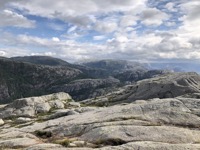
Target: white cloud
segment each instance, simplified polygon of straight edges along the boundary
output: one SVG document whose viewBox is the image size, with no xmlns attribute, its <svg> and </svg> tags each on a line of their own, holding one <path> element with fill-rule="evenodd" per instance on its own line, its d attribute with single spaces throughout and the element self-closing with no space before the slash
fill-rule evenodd
<svg viewBox="0 0 200 150">
<path fill-rule="evenodd" d="M 120 26 L 123 27 L 133 26 L 137 24 L 137 22 L 138 18 L 134 16 L 128 15 L 126 15 L 122 17 L 120 22 Z"/>
<path fill-rule="evenodd" d="M 73 27 L 69 28 L 67 32 L 68 34 L 76 30 L 77 28 L 77 26 L 71 26 Z"/>
<path fill-rule="evenodd" d="M 30 1 L 22 0 L 17 2 L 13 2 L 13 6 L 23 9 L 24 9 L 28 10 L 30 14 L 38 15 L 47 17 L 54 17 L 55 15 L 59 16 L 61 14 L 67 16 L 76 16 L 85 15 L 90 13 L 103 12 L 124 11 L 128 11 L 136 8 L 145 5 L 146 0 L 128 0 L 124 1 L 118 0 L 112 1 L 114 0 L 103 0 L 99 1 L 95 0 L 84 0 L 84 2 L 81 0 L 65 0 L 53 1 L 49 2 L 48 0 L 38 0 Z"/>
<path fill-rule="evenodd" d="M 180 19 L 183 23 L 182 22 L 182 26 L 179 27 L 179 30 L 177 30 L 177 33 L 184 38 L 189 38 L 187 39 L 194 38 L 199 38 L 200 36 L 200 8 L 200 1 L 190 1 L 180 5 L 180 7 L 182 11 L 185 15 L 181 18 Z"/>
<path fill-rule="evenodd" d="M 53 37 L 52 40 L 53 41 L 55 42 L 59 42 L 61 40 L 57 37 Z"/>
<path fill-rule="evenodd" d="M 6 54 L 6 52 L 2 50 L 0 50 L 0 56 L 5 56 Z"/>
<path fill-rule="evenodd" d="M 0 51 L 2 51 L 1 55 L 2 53 L 4 57 L 8 57 L 21 56 L 27 56 L 32 52 L 30 50 L 16 47 L 17 46 L 13 47 L 15 46 L 11 47 L 5 48 L 0 48 Z"/>
<path fill-rule="evenodd" d="M 49 2 L 48 0 L 36 0 L 32 1 L 23 0 L 19 1 L 13 1 L 12 6 L 21 10 L 26 10 L 26 13 L 28 13 L 32 15 L 43 16 L 41 17 L 55 18 L 60 19 L 67 22 L 71 22 L 73 24 L 86 27 L 92 23 L 96 22 L 96 18 L 92 15 L 97 15 L 103 13 L 109 13 L 123 11 L 121 12 L 126 12 L 136 10 L 141 10 L 141 8 L 145 8 L 146 3 L 145 5 L 146 0 L 127 0 L 123 1 L 119 0 L 112 1 L 114 0 L 84 0 L 84 2 L 81 0 L 65 0 L 53 1 Z"/>
<path fill-rule="evenodd" d="M 116 31 L 118 26 L 117 23 L 111 22 L 97 22 L 95 27 L 94 27 L 96 31 L 98 31 L 104 33 L 108 33 Z"/>
<path fill-rule="evenodd" d="M 64 25 L 60 25 L 55 23 L 51 23 L 47 25 L 49 26 L 49 27 L 54 30 L 59 31 L 64 31 L 65 30 L 65 26 Z"/>
<path fill-rule="evenodd" d="M 176 12 L 177 10 L 175 7 L 175 3 L 171 2 L 170 2 L 166 4 L 165 7 L 166 9 L 172 12 Z"/>
<path fill-rule="evenodd" d="M 101 36 L 95 36 L 94 35 L 93 40 L 98 41 L 102 40 L 106 38 L 104 35 L 99 35 Z"/>
<path fill-rule="evenodd" d="M 175 26 L 177 24 L 175 22 L 169 21 L 164 23 L 166 24 L 165 25 L 169 27 Z"/>
<path fill-rule="evenodd" d="M 31 56 L 55 56 L 57 54 L 53 52 L 45 52 L 43 53 L 31 53 Z"/>
<path fill-rule="evenodd" d="M 170 18 L 169 17 L 166 13 L 165 13 L 161 11 L 156 8 L 147 8 L 146 10 L 142 11 L 142 13 L 140 15 L 140 19 L 143 24 L 147 26 L 158 26 L 162 24 L 163 22 L 164 21 Z"/>
<path fill-rule="evenodd" d="M 27 19 L 27 18 L 22 15 L 17 13 L 10 10 L 4 9 L 6 10 L 0 11 L 0 26 L 13 26 L 18 27 L 31 28 L 35 27 L 35 22 Z"/>
<path fill-rule="evenodd" d="M 1 36 L 0 43 L 9 48 L 0 50 L 0 55 L 10 56 L 17 55 L 47 55 L 61 57 L 69 61 L 74 61 L 78 59 L 107 58 L 131 59 L 138 60 L 176 59 L 200 59 L 200 50 L 200 3 L 198 0 L 186 1 L 182 1 L 180 5 L 176 1 L 172 1 L 163 6 L 161 11 L 155 7 L 150 7 L 146 4 L 146 0 L 83 0 L 65 0 L 53 1 L 50 3 L 46 0 L 36 0 L 32 1 L 22 0 L 19 1 L 14 1 L 12 6 L 18 7 L 24 14 L 19 14 L 13 11 L 15 9 L 6 9 L 0 16 L 4 13 L 3 21 L 1 21 L 0 26 L 14 25 L 16 26 L 31 27 L 30 21 L 22 15 L 25 14 L 30 14 L 49 18 L 51 19 L 56 18 L 69 23 L 66 33 L 63 33 L 60 37 L 55 34 L 53 38 L 43 38 L 24 34 L 16 35 L 6 33 L 4 34 L 0 33 Z M 101 42 L 88 43 L 78 42 L 81 37 L 86 39 L 89 34 L 95 41 L 102 40 L 107 40 L 107 42 L 100 44 Z M 58 24 L 48 25 L 55 30 L 62 31 L 66 28 L 55 26 Z M 162 29 L 157 28 L 157 31 L 152 31 L 152 26 L 154 28 L 161 25 Z M 93 29 L 101 33 L 101 34 L 97 36 Z M 6 14 L 12 16 L 7 18 L 7 22 L 5 18 Z M 1 6 L 0 6 L 0 10 L 6 8 Z M 4 7 L 5 1 L 4 3 L 0 2 Z M 154 2 L 158 3 L 161 1 L 156 1 Z M 177 23 L 178 19 L 181 23 Z M 176 15 L 172 16 L 174 12 Z M 10 18 L 12 21 L 8 22 Z"/>
</svg>

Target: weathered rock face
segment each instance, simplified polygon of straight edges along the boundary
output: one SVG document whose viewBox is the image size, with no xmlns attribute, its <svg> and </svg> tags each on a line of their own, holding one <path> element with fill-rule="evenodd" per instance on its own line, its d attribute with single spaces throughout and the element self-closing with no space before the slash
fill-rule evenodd
<svg viewBox="0 0 200 150">
<path fill-rule="evenodd" d="M 12 61 L 9 59 L 1 59 L 0 57 L 0 104 L 4 103 L 8 103 L 15 99 L 23 97 L 42 95 L 46 94 L 48 90 L 47 89 L 52 86 L 54 85 L 58 85 L 62 83 L 67 83 L 77 78 L 83 73 L 79 70 L 73 68 L 58 66 L 56 67 L 40 65 L 35 65 L 33 64 L 14 61 Z"/>
<path fill-rule="evenodd" d="M 132 83 L 136 82 L 140 80 L 147 79 L 157 76 L 169 73 L 169 71 L 161 70 L 143 70 L 145 69 L 141 70 L 142 69 L 138 70 L 129 70 L 119 73 L 113 76 L 118 79 L 122 82 L 125 82 Z"/>
<path fill-rule="evenodd" d="M 159 71 L 150 71 L 141 64 L 139 63 L 134 63 L 130 64 L 126 61 L 110 60 L 105 60 L 91 63 L 83 65 L 71 64 L 62 60 L 55 58 L 44 56 L 27 56 L 29 57 L 0 58 L 0 104 L 6 104 L 11 102 L 15 99 L 26 97 L 35 96 L 39 96 L 52 93 L 59 92 L 66 92 L 70 94 L 75 100 L 82 100 L 90 98 L 94 98 L 98 96 L 104 95 L 108 93 L 113 91 L 116 87 L 121 86 L 130 82 L 134 82 L 145 78 L 149 78 L 155 75 L 159 75 L 163 73 Z M 89 66 L 94 63 L 94 65 Z"/>
<path fill-rule="evenodd" d="M 120 81 L 116 79 L 112 78 L 108 78 L 106 79 L 86 79 L 76 80 L 68 84 L 61 86 L 56 86 L 51 88 L 51 91 L 55 92 L 62 91 L 67 92 L 65 93 L 70 93 L 70 95 L 74 98 L 72 99 L 79 100 L 83 100 L 89 98 L 91 98 L 99 96 L 104 95 L 114 90 L 114 88 L 118 86 L 120 83 Z"/>
<path fill-rule="evenodd" d="M 46 150 L 51 148 L 56 149 L 88 149 L 109 150 L 116 149 L 121 150 L 126 149 L 130 150 L 134 149 L 155 150 L 163 149 L 170 150 L 196 150 L 200 149 L 200 97 L 199 84 L 200 78 L 198 74 L 192 73 L 176 73 L 137 82 L 136 84 L 129 86 L 114 93 L 96 99 L 88 100 L 82 103 L 75 102 L 71 102 L 71 96 L 65 93 L 59 93 L 37 97 L 18 99 L 12 103 L 4 106 L 0 106 L 0 118 L 3 118 L 3 123 L 0 127 L 0 148 L 5 149 L 42 149 Z M 107 103 L 107 107 L 99 107 L 93 106 L 100 103 L 105 104 Z M 92 107 L 87 105 L 92 103 Z"/>
<path fill-rule="evenodd" d="M 4 122 L 1 118 L 0 121 L 0 126 L 4 124 Z"/>
<path fill-rule="evenodd" d="M 38 97 L 34 97 L 19 99 L 15 100 L 13 103 L 9 104 L 5 107 L 4 108 L 0 108 L 0 118 L 21 117 L 35 117 L 37 114 L 42 113 L 46 113 L 50 111 L 52 109 L 63 109 L 68 102 L 71 101 L 72 101 L 72 99 L 70 95 L 66 93 L 54 93 L 56 94 L 52 94 Z"/>
<path fill-rule="evenodd" d="M 147 69 L 144 64 L 139 63 L 135 62 L 129 62 L 125 60 L 115 60 L 109 59 L 111 60 L 107 59 L 109 60 L 100 60 L 83 63 L 83 65 L 87 66 L 92 68 L 103 69 L 109 72 L 110 75 L 118 73 L 122 71 L 129 70 L 147 70 Z"/>
<path fill-rule="evenodd" d="M 131 93 L 129 97 L 128 95 L 128 100 L 131 101 L 139 99 L 142 99 L 157 98 L 155 97 L 162 98 L 174 97 L 179 96 L 187 93 L 191 93 L 200 92 L 200 76 L 196 73 L 174 73 L 172 74 L 164 75 L 160 77 L 149 79 L 137 82 L 137 84 L 128 88 L 125 92 L 126 92 L 130 91 Z"/>
<path fill-rule="evenodd" d="M 29 150 L 43 149 L 46 150 L 51 148 L 60 150 L 69 149 L 87 149 L 110 150 L 114 149 L 123 150 L 125 149 L 130 150 L 134 149 L 155 150 L 163 149 L 170 150 L 195 150 L 200 149 L 200 133 L 199 129 L 200 125 L 200 106 L 200 94 L 197 93 L 183 95 L 178 97 L 161 99 L 157 98 L 146 100 L 138 100 L 132 103 L 126 104 L 122 104 L 106 107 L 79 107 L 78 103 L 72 103 L 67 105 L 67 109 L 62 109 L 54 110 L 52 114 L 45 114 L 39 122 L 33 121 L 30 123 L 16 122 L 20 120 L 27 120 L 24 118 L 13 120 L 11 125 L 5 118 L 5 124 L 0 127 L 0 148 L 25 148 Z M 16 102 L 4 107 L 4 111 L 10 110 L 8 106 L 14 106 L 20 109 L 28 106 L 32 107 L 32 103 L 28 102 L 24 102 L 19 105 L 19 100 L 16 100 Z M 52 95 L 40 97 L 44 100 L 43 103 L 50 103 L 51 101 Z M 58 93 L 56 98 L 60 97 L 61 101 L 69 96 L 63 93 Z M 38 96 L 38 101 L 41 101 Z"/>
<path fill-rule="evenodd" d="M 156 77 L 139 81 L 132 85 L 129 85 L 125 87 L 118 91 L 114 92 L 102 97 L 96 99 L 88 100 L 87 100 L 82 103 L 91 104 L 97 104 L 101 105 L 105 104 L 107 105 L 111 105 L 124 102 L 132 102 L 136 100 L 145 100 L 153 98 L 171 98 L 186 94 L 187 93 L 196 93 L 200 92 L 200 76 L 196 73 L 191 73 L 193 72 L 189 73 L 171 73 Z"/>
</svg>

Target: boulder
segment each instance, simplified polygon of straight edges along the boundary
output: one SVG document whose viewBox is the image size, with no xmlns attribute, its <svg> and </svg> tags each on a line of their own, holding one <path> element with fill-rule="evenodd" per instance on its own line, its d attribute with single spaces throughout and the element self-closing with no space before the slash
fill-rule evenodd
<svg viewBox="0 0 200 150">
<path fill-rule="evenodd" d="M 80 103 L 76 102 L 69 102 L 68 105 L 70 107 L 80 107 Z"/>
<path fill-rule="evenodd" d="M 55 93 L 53 94 L 36 97 L 32 97 L 19 99 L 15 100 L 13 103 L 9 104 L 4 107 L 0 109 L 0 116 L 1 118 L 18 117 L 34 117 L 39 113 L 44 113 L 48 112 L 52 109 L 57 109 L 64 108 L 65 104 L 69 101 L 73 101 L 72 100 L 70 95 L 66 93 L 61 92 L 59 93 Z"/>
<path fill-rule="evenodd" d="M 11 148 L 15 149 L 18 148 L 22 148 L 33 145 L 37 144 L 41 143 L 40 142 L 34 139 L 26 138 L 18 138 L 14 139 L 11 139 L 0 141 L 0 148 Z"/>
<path fill-rule="evenodd" d="M 5 124 L 4 123 L 4 122 L 1 118 L 0 120 L 0 126 Z"/>
<path fill-rule="evenodd" d="M 40 103 L 36 105 L 36 110 L 35 108 L 36 112 L 37 113 L 43 113 L 50 112 L 48 111 L 52 108 L 51 107 L 48 102 L 44 103 Z"/>
<path fill-rule="evenodd" d="M 33 119 L 29 118 L 20 117 L 16 119 L 15 122 L 18 123 L 26 123 L 32 121 L 32 120 Z"/>
</svg>

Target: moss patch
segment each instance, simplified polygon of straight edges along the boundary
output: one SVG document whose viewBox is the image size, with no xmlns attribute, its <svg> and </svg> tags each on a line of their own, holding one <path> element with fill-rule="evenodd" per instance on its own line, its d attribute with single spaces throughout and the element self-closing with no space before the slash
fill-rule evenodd
<svg viewBox="0 0 200 150">
<path fill-rule="evenodd" d="M 58 144 L 59 144 L 65 147 L 68 147 L 70 143 L 70 140 L 68 139 L 65 139 L 61 140 L 57 140 L 53 143 Z"/>
</svg>

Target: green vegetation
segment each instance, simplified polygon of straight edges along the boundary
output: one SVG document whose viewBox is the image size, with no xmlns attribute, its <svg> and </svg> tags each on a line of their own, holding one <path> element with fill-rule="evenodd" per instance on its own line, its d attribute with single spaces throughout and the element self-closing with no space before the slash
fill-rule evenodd
<svg viewBox="0 0 200 150">
<path fill-rule="evenodd" d="M 16 61 L 12 61 L 8 59 L 0 59 L 0 81 L 1 87 L 3 90 L 7 90 L 7 94 L 5 91 L 5 94 L 1 95 L 0 99 L 0 103 L 2 104 L 12 102 L 12 100 L 19 98 L 42 95 L 52 93 L 49 89 L 50 87 L 61 84 L 61 83 L 64 84 L 68 83 L 76 78 L 80 73 L 79 71 L 72 68 L 62 67 L 53 67 L 41 65 L 36 65 L 29 63 L 25 63 Z"/>
<path fill-rule="evenodd" d="M 70 140 L 68 139 L 65 139 L 61 140 L 57 140 L 53 143 L 58 144 L 59 144 L 65 147 L 68 147 L 70 143 Z"/>
</svg>

